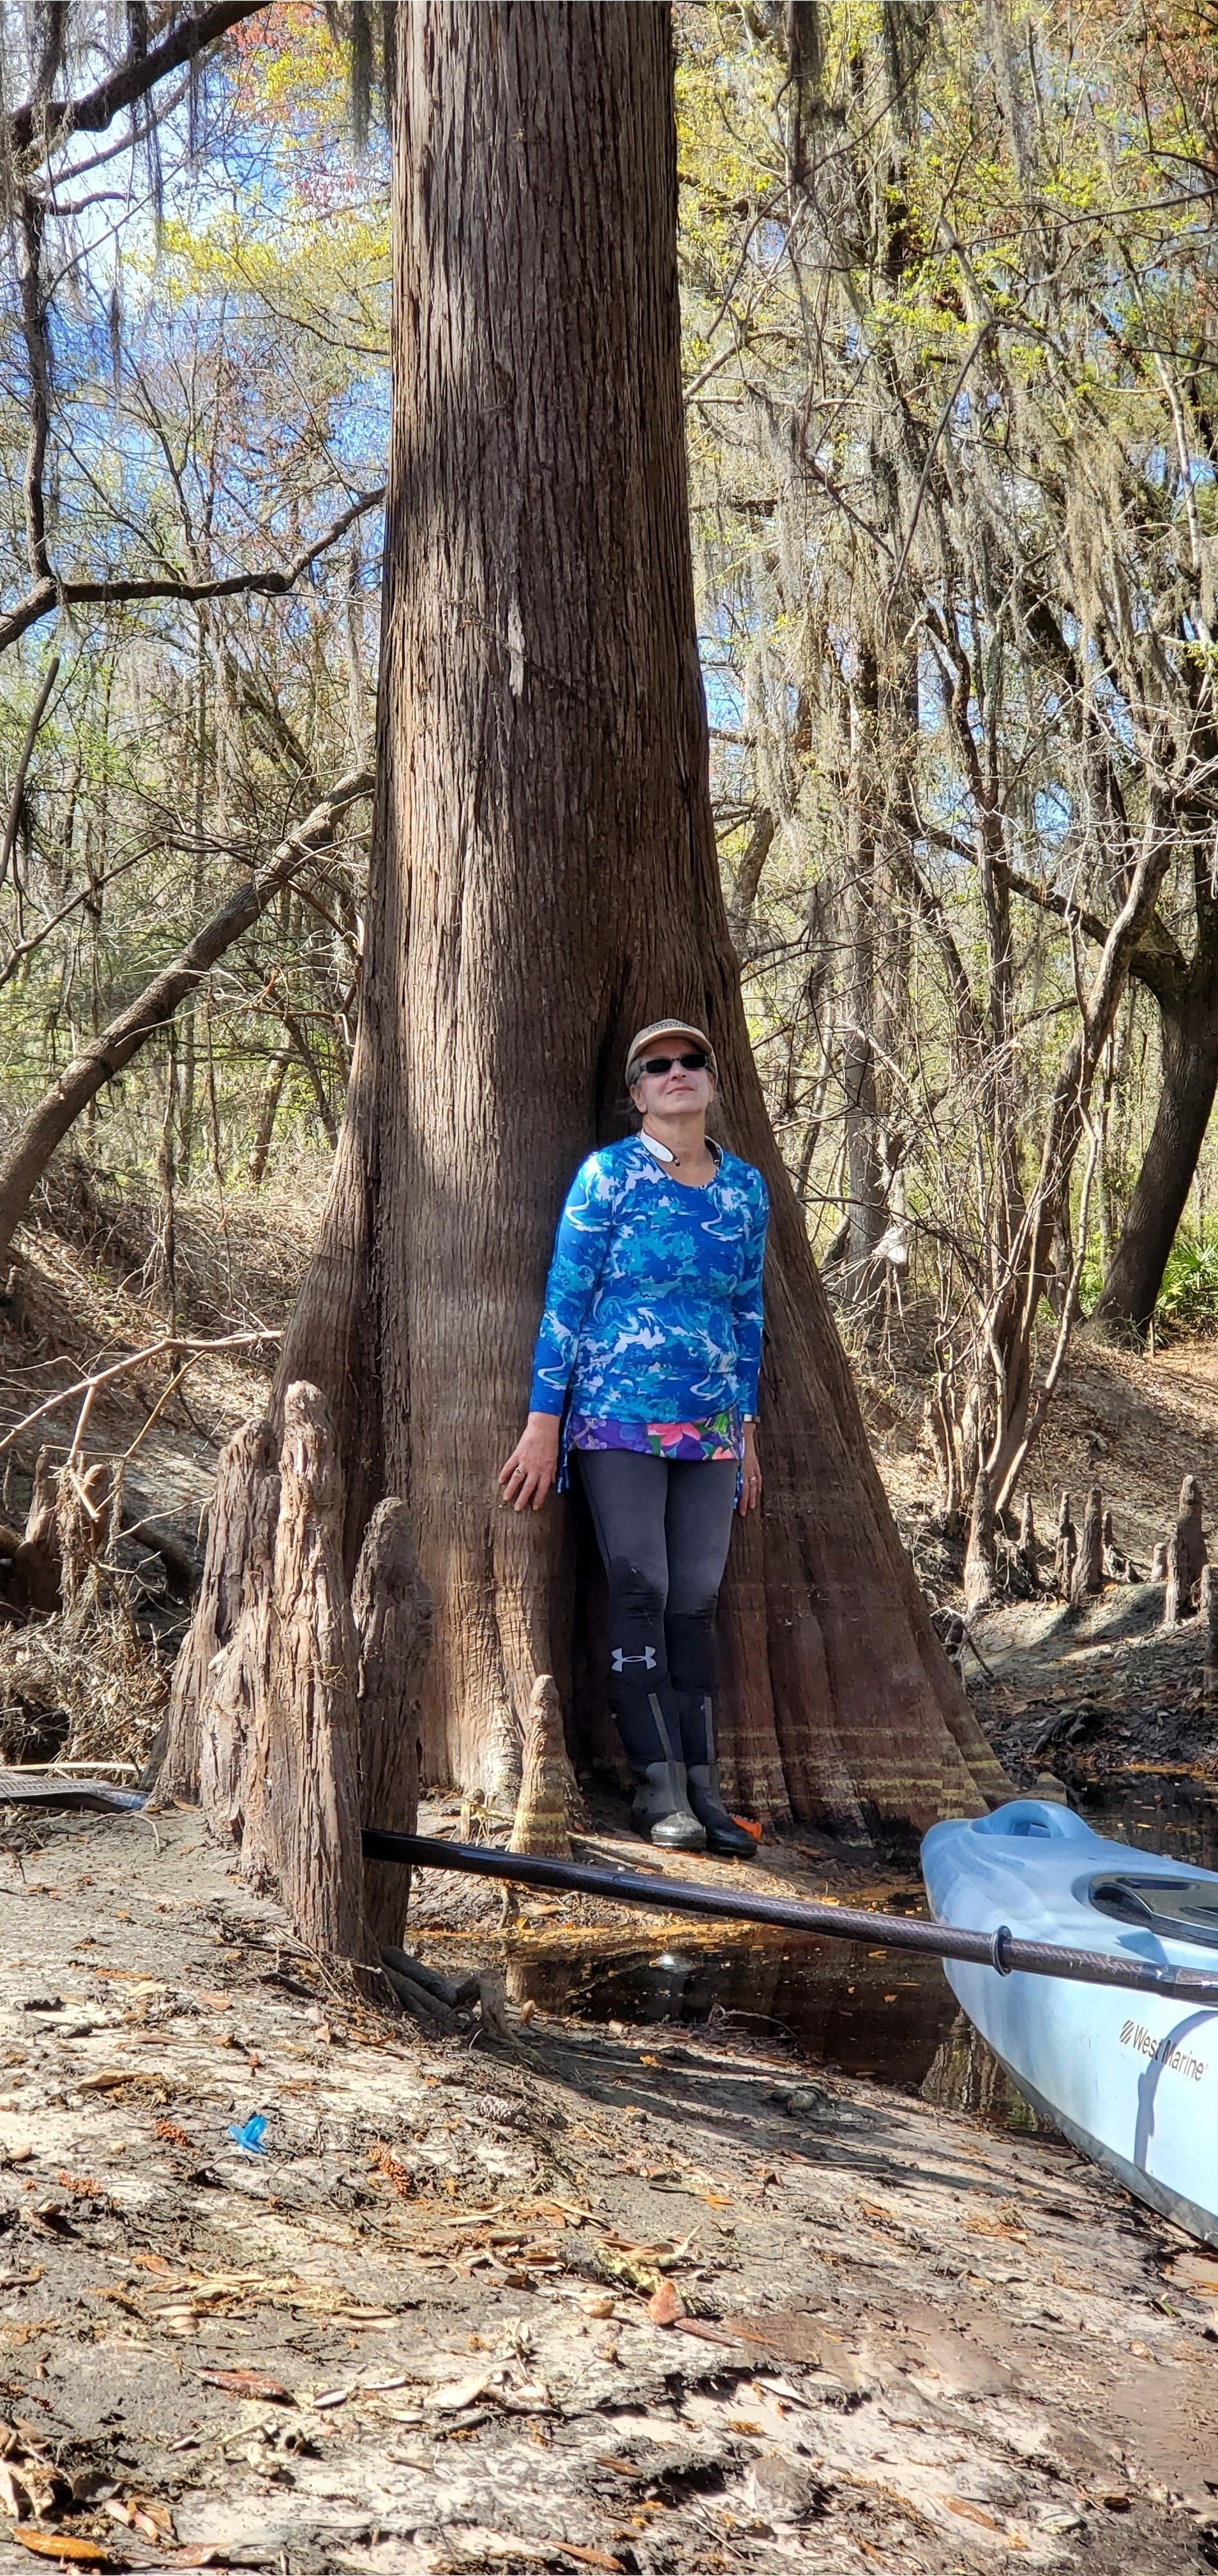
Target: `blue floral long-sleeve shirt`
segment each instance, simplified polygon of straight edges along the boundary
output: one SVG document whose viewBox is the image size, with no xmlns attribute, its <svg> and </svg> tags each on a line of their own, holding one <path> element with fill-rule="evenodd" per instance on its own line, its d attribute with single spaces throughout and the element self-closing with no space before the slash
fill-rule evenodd
<svg viewBox="0 0 1218 2576">
<path fill-rule="evenodd" d="M 715 1175 L 704 1188 L 685 1187 L 670 1174 L 638 1135 L 597 1150 L 581 1165 L 561 1215 L 535 1353 L 530 1409 L 589 1420 L 642 1425 L 694 1425 L 718 1416 L 755 1414 L 762 1339 L 762 1278 L 769 1198 L 760 1172 L 721 1149 Z"/>
</svg>

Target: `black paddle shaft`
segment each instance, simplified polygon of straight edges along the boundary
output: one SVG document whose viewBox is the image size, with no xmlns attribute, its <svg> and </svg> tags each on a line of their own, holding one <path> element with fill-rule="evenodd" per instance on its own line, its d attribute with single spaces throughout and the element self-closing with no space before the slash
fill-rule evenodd
<svg viewBox="0 0 1218 2576">
<path fill-rule="evenodd" d="M 605 1898 L 612 1902 L 720 1920 L 753 1922 L 793 1933 L 814 1934 L 991 1967 L 1001 1974 L 1020 1972 L 1153 1993 L 1218 2009 L 1218 1975 L 1016 1938 L 1006 1926 L 989 1935 L 919 1919 L 731 1891 L 698 1884 L 423 1837 L 364 1828 L 364 1857 Z"/>
</svg>

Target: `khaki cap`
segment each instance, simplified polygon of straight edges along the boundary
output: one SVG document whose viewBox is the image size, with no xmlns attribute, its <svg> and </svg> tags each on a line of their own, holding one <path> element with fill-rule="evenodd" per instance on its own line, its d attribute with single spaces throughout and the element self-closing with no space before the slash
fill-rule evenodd
<svg viewBox="0 0 1218 2576">
<path fill-rule="evenodd" d="M 707 1034 L 690 1020 L 670 1016 L 655 1020 L 637 1031 L 628 1048 L 625 1061 L 627 1077 L 632 1066 L 645 1047 L 660 1037 L 681 1035 L 691 1037 L 708 1055 L 711 1072 L 717 1077 L 718 1067 L 714 1049 Z"/>
</svg>

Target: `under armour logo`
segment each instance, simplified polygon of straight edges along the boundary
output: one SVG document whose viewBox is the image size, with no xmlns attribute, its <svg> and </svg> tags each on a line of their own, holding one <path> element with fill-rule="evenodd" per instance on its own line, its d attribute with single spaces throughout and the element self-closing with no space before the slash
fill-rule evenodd
<svg viewBox="0 0 1218 2576">
<path fill-rule="evenodd" d="M 612 1650 L 612 1666 L 615 1673 L 621 1674 L 627 1664 L 642 1664 L 648 1672 L 655 1668 L 657 1660 L 655 1650 L 648 1646 L 640 1655 L 628 1655 L 620 1648 Z"/>
</svg>

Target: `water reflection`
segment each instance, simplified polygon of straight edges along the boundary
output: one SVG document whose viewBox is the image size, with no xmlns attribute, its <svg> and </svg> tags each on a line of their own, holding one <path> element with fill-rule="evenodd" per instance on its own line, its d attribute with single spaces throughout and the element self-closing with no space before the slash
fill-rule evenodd
<svg viewBox="0 0 1218 2576">
<path fill-rule="evenodd" d="M 1081 1783 L 1071 1791 L 1071 1804 L 1096 1833 L 1208 1869 L 1218 1869 L 1218 1803 L 1213 1782 L 1169 1772 L 1129 1771 L 1119 1777 Z"/>
<path fill-rule="evenodd" d="M 962 2012 L 957 2012 L 949 2033 L 939 2047 L 919 2088 L 923 2099 L 942 2108 L 969 2113 L 987 2125 L 1028 2133 L 1041 2131 L 1046 2125 L 1026 2102 L 1009 2075 Z"/>
<path fill-rule="evenodd" d="M 783 1947 L 745 1940 L 711 1950 L 675 1945 L 610 1957 L 590 1951 L 559 1958 L 510 1954 L 507 1969 L 508 1995 L 545 2013 L 628 2026 L 715 2024 L 762 2038 L 784 2035 L 811 2064 L 917 2091 L 929 2102 L 1000 2126 L 1029 2132 L 1043 2126 L 957 2006 L 937 1960 L 810 1937 Z M 1096 1831 L 1138 1849 L 1152 1849 L 1205 1868 L 1218 1868 L 1218 1805 L 1213 1784 L 1184 1775 L 1145 1772 L 1078 1788 L 1071 1801 Z M 891 1911 L 921 1911 L 917 1892 L 889 1897 Z"/>
<path fill-rule="evenodd" d="M 915 2090 L 942 2107 L 966 2109 L 985 2120 L 1028 2129 L 1036 2122 L 995 2059 L 960 2014 L 937 1962 L 810 1939 L 788 1950 L 746 1945 L 709 1951 L 676 1947 L 615 1957 L 509 1958 L 506 1982 L 510 1999 L 549 2014 L 634 2027 L 716 2025 L 763 2037 L 782 2034 L 794 2040 L 809 2063 Z"/>
<path fill-rule="evenodd" d="M 785 2031 L 809 2058 L 852 2074 L 877 2076 L 894 2083 L 919 2083 L 954 2017 L 955 2006 L 937 1962 L 812 1939 L 789 1949 L 744 1945 L 711 1952 L 676 1948 L 606 1964 L 589 1962 L 567 2008 L 596 2021 L 697 2023 L 712 2017 L 762 2038 Z"/>
</svg>

